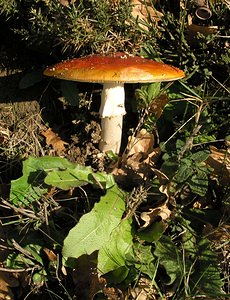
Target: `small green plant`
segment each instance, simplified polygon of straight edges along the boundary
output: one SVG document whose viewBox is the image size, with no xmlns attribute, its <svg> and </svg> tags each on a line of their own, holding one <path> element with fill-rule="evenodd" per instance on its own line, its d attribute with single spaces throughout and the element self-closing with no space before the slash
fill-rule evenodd
<svg viewBox="0 0 230 300">
<path fill-rule="evenodd" d="M 50 202 L 49 198 L 44 198 L 52 188 L 64 191 L 90 185 L 95 188 L 101 190 L 102 194 L 96 202 L 92 203 L 88 212 L 83 214 L 70 228 L 70 232 L 61 233 L 60 229 L 53 228 L 51 215 L 46 217 L 40 224 L 24 237 L 21 243 L 15 241 L 15 237 L 9 240 L 16 247 L 17 251 L 8 256 L 6 263 L 7 267 L 24 269 L 29 271 L 33 270 L 34 285 L 38 280 L 41 285 L 47 281 L 53 273 L 54 263 L 45 264 L 42 252 L 45 247 L 62 251 L 62 261 L 65 267 L 75 268 L 77 261 L 81 256 L 86 255 L 90 257 L 93 253 L 97 253 L 96 264 L 98 276 L 104 276 L 110 284 L 122 284 L 128 285 L 135 282 L 141 276 L 146 276 L 150 279 L 158 294 L 162 296 L 164 292 L 163 284 L 173 291 L 173 299 L 180 299 L 185 297 L 208 296 L 223 296 L 222 288 L 223 284 L 217 262 L 217 257 L 211 249 L 210 244 L 206 238 L 198 236 L 188 220 L 182 215 L 178 214 L 167 223 L 156 219 L 151 226 L 143 229 L 136 221 L 137 216 L 128 213 L 128 201 L 129 194 L 118 187 L 111 175 L 99 172 L 93 172 L 91 168 L 77 165 L 69 162 L 65 158 L 51 157 L 45 157 L 37 158 L 31 157 L 23 163 L 23 175 L 19 179 L 12 181 L 10 199 L 15 211 L 32 209 L 35 215 L 38 215 L 38 203 L 42 201 Z M 173 176 L 179 184 L 192 180 L 195 172 L 205 172 L 201 167 L 208 154 L 205 150 L 191 155 L 188 160 L 181 160 L 181 164 Z M 57 242 L 54 237 L 48 235 L 48 239 L 39 239 L 39 235 L 44 234 L 44 223 L 49 225 L 55 236 L 60 235 Z M 204 189 L 195 189 L 193 193 L 204 194 Z M 201 184 L 198 177 L 196 184 L 193 178 L 194 186 Z M 190 161 L 196 160 L 197 165 L 186 163 Z M 148 195 L 144 205 L 148 205 Z M 188 167 L 190 171 L 185 171 Z"/>
<path fill-rule="evenodd" d="M 22 1 L 17 0 L 13 1 L 0 1 L 1 14 L 11 21 L 11 29 L 24 40 L 26 44 L 34 48 L 38 48 L 45 53 L 56 53 L 59 51 L 66 54 L 64 56 L 72 56 L 78 54 L 105 53 L 113 51 L 121 51 L 128 50 L 131 52 L 137 52 L 140 48 L 140 42 L 145 38 L 140 29 L 136 26 L 136 22 L 131 19 L 131 8 L 130 1 L 124 0 L 117 5 L 111 1 L 104 0 L 100 1 L 74 1 L 70 4 L 58 0 L 50 1 L 45 1 L 41 0 L 37 1 L 24 0 Z"/>
</svg>

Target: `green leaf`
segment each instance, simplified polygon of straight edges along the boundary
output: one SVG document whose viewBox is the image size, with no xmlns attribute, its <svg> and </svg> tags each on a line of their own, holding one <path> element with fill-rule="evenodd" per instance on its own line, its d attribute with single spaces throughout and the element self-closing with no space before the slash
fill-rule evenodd
<svg viewBox="0 0 230 300">
<path fill-rule="evenodd" d="M 199 258 L 196 266 L 199 272 L 194 272 L 190 285 L 191 287 L 191 291 L 193 295 L 199 294 L 203 294 L 212 296 L 216 296 L 221 294 L 223 294 L 222 288 L 223 286 L 223 282 L 220 277 L 220 270 L 218 266 L 217 255 L 211 249 L 211 245 L 209 240 L 202 238 L 198 245 L 198 250 L 197 257 Z"/>
<path fill-rule="evenodd" d="M 172 179 L 173 178 L 175 174 L 178 169 L 178 165 L 179 165 L 178 161 L 177 156 L 174 156 L 169 158 L 165 161 L 164 162 L 161 167 L 161 171 L 166 174 L 169 178 L 170 179 Z"/>
<path fill-rule="evenodd" d="M 148 245 L 144 245 L 139 243 L 135 243 L 134 245 L 135 257 L 136 259 L 135 266 L 138 271 L 148 275 L 151 280 L 154 280 L 156 276 L 157 267 L 156 266 L 157 264 L 156 259 L 152 252 L 152 246 Z"/>
<path fill-rule="evenodd" d="M 132 227 L 132 219 L 124 219 L 119 224 L 112 232 L 109 239 L 99 251 L 98 256 L 98 269 L 101 275 L 117 269 L 122 266 L 126 266 L 128 259 L 133 258 L 133 251 L 132 244 L 133 246 Z"/>
<path fill-rule="evenodd" d="M 19 206 L 24 206 L 28 205 L 34 201 L 40 199 L 43 194 L 47 193 L 48 187 L 44 182 L 47 172 L 54 170 L 69 168 L 73 168 L 75 164 L 72 164 L 65 159 L 57 157 L 44 156 L 44 157 L 37 158 L 33 157 L 29 157 L 26 161 L 23 162 L 23 167 L 22 171 L 23 173 L 22 177 L 11 181 L 10 200 L 14 205 Z"/>
<path fill-rule="evenodd" d="M 17 253 L 17 252 L 9 254 L 6 261 L 7 267 L 14 268 L 25 268 L 33 266 L 35 262 L 40 263 L 38 264 L 43 265 L 43 261 L 41 257 L 42 246 L 35 244 L 29 244 L 23 247 L 22 247 L 27 255 L 26 255 L 23 253 Z"/>
<path fill-rule="evenodd" d="M 167 226 L 163 221 L 157 221 L 155 222 L 154 222 L 149 226 L 143 230 L 141 230 L 138 234 L 139 238 L 145 241 L 150 242 L 156 241 L 160 239 L 165 230 L 166 230 Z"/>
<path fill-rule="evenodd" d="M 203 171 L 197 171 L 197 173 L 192 176 L 188 181 L 188 183 L 190 187 L 192 192 L 201 196 L 205 196 L 208 190 L 208 175 Z"/>
<path fill-rule="evenodd" d="M 154 253 L 159 259 L 159 264 L 164 267 L 166 272 L 170 279 L 167 283 L 168 284 L 172 284 L 177 278 L 181 278 L 182 274 L 182 270 L 183 270 L 181 253 L 178 250 L 176 246 L 169 237 L 163 235 L 160 240 L 156 243 L 156 248 L 154 252 Z"/>
<path fill-rule="evenodd" d="M 107 273 L 106 277 L 110 283 L 123 283 L 124 285 L 124 281 L 128 279 L 129 281 L 130 279 L 130 278 L 128 278 L 133 276 L 130 276 L 130 270 L 129 268 L 125 266 L 121 266 L 113 270 L 112 272 L 108 273 Z M 132 282 L 132 279 L 134 278 L 131 278 L 131 282 Z"/>
<path fill-rule="evenodd" d="M 156 82 L 154 83 L 148 84 L 147 87 L 147 93 L 150 100 L 152 100 L 157 96 L 159 95 L 161 88 L 161 84 L 160 82 Z"/>
<path fill-rule="evenodd" d="M 182 162 L 181 163 L 176 174 L 176 180 L 178 183 L 182 183 L 186 181 L 193 173 L 193 168 L 186 163 Z"/>
<path fill-rule="evenodd" d="M 71 229 L 68 235 L 64 241 L 63 256 L 67 258 L 77 258 L 84 254 L 90 254 L 97 250 L 102 249 L 109 240 L 114 229 L 118 226 L 120 222 L 125 209 L 125 193 L 120 190 L 115 184 L 114 186 L 107 190 L 106 196 L 101 197 L 100 202 L 95 204 L 94 208 L 88 213 L 82 216 L 79 222 L 75 227 Z"/>
<path fill-rule="evenodd" d="M 202 150 L 204 151 L 199 151 L 195 153 L 192 154 L 190 158 L 197 163 L 199 163 L 205 161 L 209 156 L 210 152 L 207 150 Z"/>
<path fill-rule="evenodd" d="M 67 190 L 71 188 L 81 186 L 89 183 L 104 188 L 109 188 L 115 184 L 114 180 L 112 175 L 104 173 L 93 173 L 92 168 L 78 165 L 75 165 L 74 168 L 69 168 L 65 170 L 54 170 L 52 171 L 46 176 L 45 181 L 46 184 L 54 186 L 64 190 Z"/>
<path fill-rule="evenodd" d="M 87 184 L 91 184 L 106 189 L 111 187 L 115 184 L 113 176 L 111 174 L 101 173 L 100 172 L 94 173 L 91 167 L 81 166 L 70 162 L 64 158 L 45 156 L 40 158 L 30 157 L 25 161 L 23 163 L 23 176 L 15 180 L 11 181 L 10 200 L 15 206 L 24 206 L 28 205 L 36 200 L 40 199 L 42 195 L 46 194 L 50 185 L 65 190 Z"/>
</svg>

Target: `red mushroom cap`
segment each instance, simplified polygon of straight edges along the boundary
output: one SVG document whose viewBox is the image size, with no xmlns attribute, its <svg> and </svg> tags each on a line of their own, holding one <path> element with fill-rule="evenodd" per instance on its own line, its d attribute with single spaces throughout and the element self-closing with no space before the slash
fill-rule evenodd
<svg viewBox="0 0 230 300">
<path fill-rule="evenodd" d="M 177 80 L 183 78 L 185 75 L 183 71 L 175 67 L 159 62 L 123 53 L 116 53 L 110 56 L 92 55 L 65 61 L 57 64 L 48 68 L 44 71 L 44 75 L 48 76 L 52 76 L 57 78 L 75 81 L 104 83 L 115 82 L 127 83 L 156 82 Z"/>
</svg>

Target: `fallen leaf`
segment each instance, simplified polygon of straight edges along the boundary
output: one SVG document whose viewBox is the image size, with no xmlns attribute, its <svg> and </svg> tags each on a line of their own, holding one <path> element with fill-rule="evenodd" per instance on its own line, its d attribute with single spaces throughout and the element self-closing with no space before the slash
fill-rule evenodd
<svg viewBox="0 0 230 300">
<path fill-rule="evenodd" d="M 50 128 L 45 131 L 42 132 L 42 135 L 45 136 L 47 145 L 51 145 L 56 152 L 59 153 L 65 151 L 65 145 L 69 144 L 63 141 L 62 141 L 58 134 L 53 132 L 51 128 Z"/>
<path fill-rule="evenodd" d="M 67 7 L 71 4 L 73 4 L 77 1 L 75 0 L 70 0 L 72 1 L 66 0 L 59 0 L 60 4 Z"/>
<path fill-rule="evenodd" d="M 157 118 L 161 118 L 160 117 L 166 104 L 168 103 L 169 99 L 168 95 L 167 94 L 163 94 L 155 98 L 152 102 L 150 107 L 151 111 L 155 114 Z"/>
<path fill-rule="evenodd" d="M 131 136 L 130 138 L 129 136 L 127 148 L 128 156 L 130 156 L 137 153 L 142 153 L 146 155 L 146 156 L 153 151 L 153 147 L 155 142 L 154 135 L 150 133 L 148 133 L 146 129 L 141 129 L 140 132 L 139 131 L 135 137 Z"/>
<path fill-rule="evenodd" d="M 18 280 L 14 277 L 12 273 L 6 272 L 0 272 L 0 299 L 3 300 L 13 300 L 14 298 L 13 294 L 11 290 L 11 287 L 15 287 L 19 286 L 19 284 Z"/>
<path fill-rule="evenodd" d="M 134 185 L 143 183 L 148 178 L 153 174 L 152 168 L 158 160 L 161 154 L 161 151 L 159 147 L 154 148 L 155 139 L 153 134 L 149 133 L 143 128 L 135 137 L 130 137 L 128 142 L 127 151 L 123 155 L 117 164 L 112 166 L 111 173 L 115 176 L 117 181 L 124 185 L 133 181 Z"/>
<path fill-rule="evenodd" d="M 154 3 L 155 5 L 156 1 L 138 0 L 132 0 L 131 5 L 132 3 L 133 8 L 132 9 L 132 15 L 136 20 L 137 18 L 142 21 L 144 22 L 142 23 L 150 23 L 154 22 L 157 24 L 161 19 L 163 15 L 162 13 L 158 11 L 154 8 Z M 143 24 L 140 24 L 140 26 L 146 30 L 148 30 L 148 27 Z"/>
<path fill-rule="evenodd" d="M 230 145 L 228 145 L 227 149 L 219 149 L 213 146 L 210 146 L 210 150 L 211 152 L 206 162 L 213 170 L 212 175 L 214 179 L 218 179 L 221 184 L 225 185 L 229 184 L 230 180 Z"/>
<path fill-rule="evenodd" d="M 145 228 L 149 226 L 159 217 L 164 221 L 168 219 L 169 218 L 171 214 L 171 210 L 169 210 L 168 205 L 168 201 L 167 199 L 164 203 L 159 206 L 155 208 L 149 209 L 149 211 L 147 212 L 142 212 L 140 216 L 143 221 L 145 222 L 142 228 Z"/>
<path fill-rule="evenodd" d="M 57 256 L 54 252 L 53 250 L 47 248 L 43 248 L 43 250 L 46 254 L 50 262 L 51 261 L 56 261 L 57 260 Z"/>
</svg>

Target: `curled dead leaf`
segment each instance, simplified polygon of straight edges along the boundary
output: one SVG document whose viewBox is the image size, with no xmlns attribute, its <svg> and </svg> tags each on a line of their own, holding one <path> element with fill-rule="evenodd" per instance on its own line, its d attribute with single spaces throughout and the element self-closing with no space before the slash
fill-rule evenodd
<svg viewBox="0 0 230 300">
<path fill-rule="evenodd" d="M 126 185 L 127 182 L 131 182 L 135 185 L 137 184 L 141 184 L 150 177 L 153 173 L 152 168 L 158 160 L 161 154 L 161 151 L 159 147 L 154 148 L 155 139 L 153 134 L 147 132 L 144 128 L 134 137 L 130 137 L 128 142 L 127 151 L 123 155 L 117 164 L 112 166 L 112 170 L 111 172 L 116 178 L 116 180 L 122 184 Z"/>
<path fill-rule="evenodd" d="M 206 162 L 212 169 L 213 167 L 212 177 L 218 179 L 221 184 L 225 185 L 229 184 L 230 180 L 230 145 L 226 150 L 224 149 L 219 149 L 213 146 L 210 146 L 210 150 L 211 152 Z"/>
<path fill-rule="evenodd" d="M 163 13 L 162 13 L 158 11 L 154 8 L 154 3 L 155 5 L 156 1 L 136 0 L 132 0 L 131 4 L 133 8 L 132 9 L 132 15 L 136 20 L 137 18 L 144 22 L 145 23 L 155 22 L 157 24 L 161 19 L 163 17 Z M 140 26 L 146 30 L 148 30 L 148 27 L 143 24 L 140 24 Z"/>
<path fill-rule="evenodd" d="M 145 228 L 149 226 L 159 217 L 164 221 L 168 219 L 169 218 L 171 214 L 171 210 L 169 210 L 168 205 L 168 201 L 167 199 L 164 203 L 159 206 L 155 208 L 149 209 L 149 211 L 147 212 L 142 212 L 140 216 L 143 221 L 145 222 L 142 228 Z"/>
<path fill-rule="evenodd" d="M 141 129 L 134 138 L 132 135 L 130 138 L 129 136 L 127 148 L 128 156 L 130 156 L 137 153 L 142 153 L 146 155 L 146 156 L 153 151 L 153 147 L 155 142 L 154 136 L 152 133 L 148 133 L 146 129 Z"/>
<path fill-rule="evenodd" d="M 65 151 L 65 145 L 69 144 L 61 140 L 61 138 L 57 135 L 59 134 L 54 133 L 51 128 L 50 128 L 41 133 L 46 139 L 46 143 L 47 145 L 51 145 L 54 150 L 58 153 Z"/>
<path fill-rule="evenodd" d="M 57 256 L 54 252 L 54 251 L 45 247 L 44 249 L 43 247 L 43 250 L 47 256 L 50 262 L 51 261 L 56 261 L 57 260 Z"/>
</svg>

